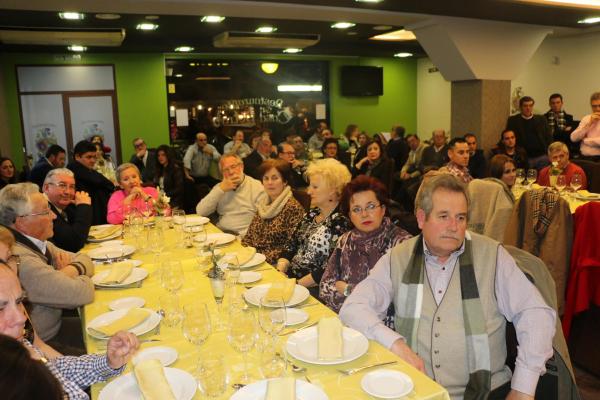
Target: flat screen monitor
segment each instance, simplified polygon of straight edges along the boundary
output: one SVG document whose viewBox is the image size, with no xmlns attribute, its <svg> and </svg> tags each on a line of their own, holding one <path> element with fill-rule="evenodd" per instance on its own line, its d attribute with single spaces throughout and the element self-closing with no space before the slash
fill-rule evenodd
<svg viewBox="0 0 600 400">
<path fill-rule="evenodd" d="M 355 96 L 379 96 L 383 95 L 383 68 L 374 66 L 341 66 L 341 95 L 350 97 Z"/>
</svg>

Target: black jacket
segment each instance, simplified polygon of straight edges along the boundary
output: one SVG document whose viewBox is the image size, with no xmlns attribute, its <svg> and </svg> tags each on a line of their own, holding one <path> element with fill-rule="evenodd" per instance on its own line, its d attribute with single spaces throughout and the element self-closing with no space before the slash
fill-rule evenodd
<svg viewBox="0 0 600 400">
<path fill-rule="evenodd" d="M 73 161 L 66 167 L 74 172 L 76 183 L 76 191 L 86 191 L 90 196 L 92 200 L 92 225 L 107 224 L 107 203 L 115 188 L 114 184 L 108 179 L 101 174 L 94 170 L 89 169 L 77 161 Z"/>
<path fill-rule="evenodd" d="M 258 172 L 258 167 L 262 164 L 263 160 L 262 156 L 255 150 L 243 160 L 244 164 L 244 173 L 258 180 L 262 180 Z"/>
<path fill-rule="evenodd" d="M 130 162 L 137 166 L 140 171 L 143 184 L 144 183 L 153 182 L 156 172 L 156 162 L 157 164 L 156 151 L 153 149 L 147 149 L 148 155 L 145 167 L 143 161 L 143 160 L 137 157 L 136 154 L 133 154 L 130 160 Z"/>
<path fill-rule="evenodd" d="M 54 166 L 50 164 L 46 158 L 42 156 L 37 162 L 32 169 L 29 174 L 28 180 L 37 184 L 42 190 L 43 183 L 48 172 L 54 168 Z"/>
<path fill-rule="evenodd" d="M 406 163 L 410 149 L 404 138 L 396 138 L 389 141 L 386 148 L 387 156 L 394 161 L 394 165 L 395 171 L 400 171 L 404 164 Z"/>
<path fill-rule="evenodd" d="M 445 144 L 440 151 L 436 152 L 433 145 L 426 147 L 423 151 L 421 161 L 421 166 L 420 168 L 423 174 L 431 170 L 436 170 L 440 168 L 449 162 L 448 151 L 448 146 L 449 145 Z"/>
<path fill-rule="evenodd" d="M 541 115 L 533 115 L 533 124 L 537 140 L 534 138 L 527 138 L 525 132 L 525 120 L 520 114 L 516 114 L 507 119 L 506 129 L 512 130 L 515 134 L 517 145 L 523 147 L 527 152 L 528 158 L 537 157 L 545 155 L 548 147 L 552 141 L 552 137 L 549 126 L 545 117 Z M 542 148 L 540 148 L 535 151 L 535 145 L 538 140 Z"/>
<path fill-rule="evenodd" d="M 468 168 L 470 173 L 473 178 L 481 179 L 487 176 L 487 163 L 482 150 L 481 149 L 477 149 L 474 155 L 469 158 Z"/>
<path fill-rule="evenodd" d="M 172 208 L 176 207 L 184 210 L 184 196 L 186 183 L 182 165 L 178 163 L 175 163 L 164 170 L 163 178 L 163 189 L 165 193 L 170 199 L 170 205 Z M 158 187 L 160 176 L 156 176 L 154 182 Z"/>
<path fill-rule="evenodd" d="M 59 210 L 54 205 L 50 203 L 50 208 L 57 217 L 53 222 L 54 224 L 53 228 L 54 234 L 50 241 L 60 248 L 64 250 L 76 253 L 84 246 L 89 233 L 89 230 L 92 223 L 92 207 L 89 205 L 81 204 L 76 206 L 71 204 L 64 210 L 67 215 L 66 219 L 61 214 Z"/>
</svg>

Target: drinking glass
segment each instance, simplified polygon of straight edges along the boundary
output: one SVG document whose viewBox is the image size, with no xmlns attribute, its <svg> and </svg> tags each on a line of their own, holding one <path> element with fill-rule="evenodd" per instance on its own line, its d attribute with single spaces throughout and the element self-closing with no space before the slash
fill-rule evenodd
<svg viewBox="0 0 600 400">
<path fill-rule="evenodd" d="M 268 347 L 265 346 L 260 353 L 260 369 L 264 378 L 266 379 L 282 377 L 285 375 L 287 363 L 284 351 L 278 351 L 277 347 L 269 345 Z"/>
<path fill-rule="evenodd" d="M 227 385 L 227 373 L 223 355 L 221 353 L 213 352 L 208 352 L 210 353 L 201 354 L 198 367 L 198 376 L 201 390 L 206 397 L 219 397 L 225 392 Z"/>
<path fill-rule="evenodd" d="M 129 223 L 130 231 L 135 240 L 136 247 L 140 248 L 140 238 L 143 232 L 144 228 L 144 224 L 142 216 L 135 213 L 130 219 Z"/>
<path fill-rule="evenodd" d="M 226 271 L 226 281 L 227 285 L 233 285 L 237 284 L 239 279 L 240 273 L 240 268 L 237 256 L 233 253 L 228 253 L 223 256 L 219 262 L 219 266 Z"/>
<path fill-rule="evenodd" d="M 558 175 L 557 177 L 555 186 L 559 193 L 560 194 L 566 187 L 566 176 L 564 175 Z"/>
<path fill-rule="evenodd" d="M 574 173 L 571 178 L 570 185 L 571 189 L 575 195 L 580 188 L 581 188 L 582 184 L 582 176 L 578 173 Z"/>
<path fill-rule="evenodd" d="M 172 218 L 175 230 L 177 234 L 176 237 L 177 242 L 177 247 L 184 247 L 183 239 L 183 235 L 184 231 L 183 228 L 185 224 L 186 220 L 185 211 L 180 209 L 175 208 L 172 212 Z"/>
<path fill-rule="evenodd" d="M 251 376 L 248 369 L 248 362 L 247 358 L 248 354 L 255 344 L 256 338 L 256 320 L 253 312 L 249 309 L 242 309 L 232 308 L 230 312 L 230 321 L 228 335 L 228 340 L 231 346 L 238 352 L 242 353 L 244 366 L 244 371 L 238 382 L 242 384 L 247 384 L 251 382 Z"/>
<path fill-rule="evenodd" d="M 147 246 L 149 250 L 155 254 L 160 255 L 164 249 L 165 245 L 164 234 L 162 229 L 158 226 L 148 228 L 147 239 Z"/>
<path fill-rule="evenodd" d="M 198 303 L 194 304 L 189 304 L 184 306 L 184 317 L 182 327 L 183 334 L 186 339 L 193 344 L 200 346 L 207 340 L 211 332 L 211 325 L 207 305 L 204 303 Z"/>
<path fill-rule="evenodd" d="M 164 288 L 172 293 L 176 293 L 183 286 L 184 278 L 181 262 L 177 261 L 170 260 L 163 263 L 163 269 L 161 277 L 161 283 Z"/>
<path fill-rule="evenodd" d="M 209 282 L 211 286 L 211 290 L 214 298 L 217 305 L 217 312 L 215 324 L 215 329 L 218 331 L 223 331 L 227 328 L 223 320 L 222 304 L 225 293 L 225 288 L 226 284 L 225 275 L 221 273 L 216 276 L 209 276 Z"/>
<path fill-rule="evenodd" d="M 159 297 L 159 305 L 163 315 L 162 321 L 169 327 L 173 327 L 179 324 L 182 318 L 182 311 L 180 306 L 179 297 L 175 294 L 166 294 Z"/>
<path fill-rule="evenodd" d="M 268 334 L 270 334 L 273 340 L 273 348 L 274 346 L 277 335 L 284 329 L 286 322 L 286 307 L 283 299 L 269 299 L 265 296 L 259 300 L 259 323 L 262 329 Z"/>
<path fill-rule="evenodd" d="M 527 171 L 527 175 L 526 179 L 528 188 L 531 188 L 531 185 L 536 182 L 538 173 L 536 169 L 535 169 L 532 168 Z"/>
<path fill-rule="evenodd" d="M 517 185 L 522 186 L 525 179 L 526 178 L 525 171 L 523 168 L 518 168 L 516 171 L 516 181 Z"/>
</svg>

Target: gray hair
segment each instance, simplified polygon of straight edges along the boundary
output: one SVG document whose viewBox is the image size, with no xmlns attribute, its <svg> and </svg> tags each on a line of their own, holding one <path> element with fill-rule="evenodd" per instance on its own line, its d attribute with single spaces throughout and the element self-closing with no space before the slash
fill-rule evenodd
<svg viewBox="0 0 600 400">
<path fill-rule="evenodd" d="M 441 173 L 430 178 L 426 178 L 421 185 L 418 191 L 415 202 L 415 212 L 420 209 L 424 211 L 427 217 L 429 216 L 433 209 L 433 195 L 437 189 L 443 189 L 457 193 L 462 193 L 465 197 L 467 204 L 467 210 L 469 209 L 470 201 L 466 185 L 461 182 L 458 178 L 451 174 L 445 173 Z"/>
<path fill-rule="evenodd" d="M 29 182 L 23 182 L 25 183 L 10 184 L 4 187 L 0 192 L 0 224 L 11 226 L 15 223 L 17 217 L 29 214 L 32 211 L 31 196 L 36 193 L 40 193 L 39 188 L 36 184 Z"/>
<path fill-rule="evenodd" d="M 562 151 L 566 152 L 567 155 L 569 155 L 569 150 L 566 144 L 560 141 L 555 141 L 548 146 L 548 148 L 547 152 L 548 156 L 552 156 L 552 154 L 558 151 Z"/>
<path fill-rule="evenodd" d="M 591 95 L 590 100 L 590 102 L 597 100 L 600 100 L 600 92 L 595 92 Z"/>
<path fill-rule="evenodd" d="M 230 154 L 225 154 L 220 157 L 218 165 L 219 167 L 219 171 L 222 172 L 222 164 L 224 160 L 230 158 L 234 158 L 238 160 L 238 162 L 243 163 L 243 162 L 242 158 L 238 155 L 234 153 L 228 153 Z"/>
<path fill-rule="evenodd" d="M 347 167 L 335 159 L 329 158 L 318 160 L 310 164 L 307 169 L 305 174 L 309 181 L 312 176 L 320 175 L 323 178 L 326 186 L 331 189 L 335 190 L 338 196 L 341 196 L 343 190 L 347 183 L 349 183 L 351 179 L 351 175 Z"/>
<path fill-rule="evenodd" d="M 50 183 L 54 181 L 55 176 L 62 175 L 68 176 L 74 178 L 74 173 L 70 170 L 66 168 L 57 168 L 50 170 L 47 174 L 44 180 L 44 184 Z"/>
<path fill-rule="evenodd" d="M 122 163 L 124 164 L 119 165 L 116 171 L 116 178 L 118 183 L 121 183 L 121 175 L 125 170 L 130 169 L 132 168 L 136 170 L 137 174 L 141 177 L 141 174 L 138 167 L 135 164 L 131 163 Z"/>
</svg>

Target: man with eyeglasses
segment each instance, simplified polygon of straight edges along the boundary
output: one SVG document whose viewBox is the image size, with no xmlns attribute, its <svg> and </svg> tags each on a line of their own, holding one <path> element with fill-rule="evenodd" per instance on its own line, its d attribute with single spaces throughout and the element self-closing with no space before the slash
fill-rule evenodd
<svg viewBox="0 0 600 400">
<path fill-rule="evenodd" d="M 303 175 L 306 170 L 306 167 L 304 162 L 300 160 L 296 159 L 295 154 L 296 155 L 294 147 L 288 143 L 284 142 L 277 146 L 278 152 L 278 158 L 285 161 L 289 163 L 292 168 L 291 178 L 289 183 L 291 187 L 295 189 L 300 188 L 304 188 L 308 186 L 308 183 L 304 180 Z"/>
<path fill-rule="evenodd" d="M 199 215 L 210 217 L 215 211 L 218 217 L 217 225 L 221 230 L 241 235 L 245 234 L 257 210 L 256 206 L 265 194 L 263 184 L 259 181 L 244 174 L 244 165 L 242 159 L 234 154 L 226 154 L 219 160 L 219 166 L 223 176 L 222 182 L 214 187 L 197 205 L 196 210 Z"/>
<path fill-rule="evenodd" d="M 31 305 L 30 317 L 35 330 L 42 339 L 63 354 L 79 355 L 85 352 L 80 318 L 75 313 L 67 311 L 92 302 L 94 298 L 94 287 L 91 277 L 94 272 L 93 264 L 87 255 L 64 251 L 48 241 L 53 235 L 53 220 L 57 217 L 52 211 L 45 195 L 39 192 L 37 185 L 30 183 L 10 184 L 0 191 L 0 223 L 9 229 L 17 240 L 13 248 L 13 254 L 20 257 L 20 265 L 18 269 L 18 275 L 23 287 L 27 292 Z"/>
<path fill-rule="evenodd" d="M 75 160 L 68 164 L 67 168 L 73 171 L 75 179 L 77 191 L 87 192 L 91 198 L 92 210 L 92 225 L 99 225 L 107 223 L 107 207 L 108 201 L 115 189 L 115 184 L 100 173 L 94 169 L 97 157 L 96 150 L 96 146 L 92 143 L 84 140 L 77 143 L 73 150 Z"/>
<path fill-rule="evenodd" d="M 79 251 L 85 244 L 92 221 L 92 214 L 91 199 L 88 192 L 76 191 L 75 179 L 73 172 L 65 168 L 57 168 L 49 172 L 44 181 L 43 188 L 43 192 L 48 199 L 51 210 L 56 216 L 53 226 L 53 236 L 51 240 L 55 245 L 64 250 L 75 252 Z"/>
<path fill-rule="evenodd" d="M 143 184 L 144 183 L 153 182 L 155 176 L 157 159 L 156 156 L 156 151 L 153 149 L 148 149 L 146 144 L 143 138 L 137 137 L 132 141 L 135 151 L 130 160 L 130 162 L 137 166 L 140 171 Z"/>
<path fill-rule="evenodd" d="M 205 184 L 211 188 L 219 181 L 210 176 L 210 169 L 212 161 L 218 161 L 221 156 L 215 147 L 208 143 L 208 138 L 206 134 L 200 131 L 196 136 L 196 143 L 189 146 L 183 158 L 183 162 L 186 175 L 197 184 Z"/>
</svg>

